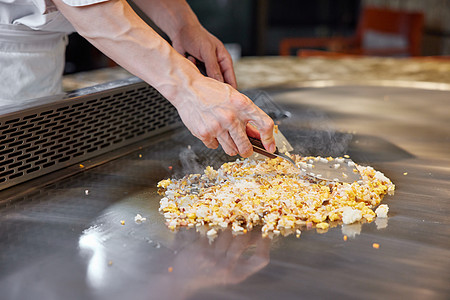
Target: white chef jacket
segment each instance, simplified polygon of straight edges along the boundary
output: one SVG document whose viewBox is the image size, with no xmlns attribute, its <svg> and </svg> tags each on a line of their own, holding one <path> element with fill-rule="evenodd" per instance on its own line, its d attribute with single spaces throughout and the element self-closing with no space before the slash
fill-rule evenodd
<svg viewBox="0 0 450 300">
<path fill-rule="evenodd" d="M 51 0 L 0 0 L 0 106 L 17 103 L 26 100 L 59 93 L 62 89 L 61 79 L 65 60 L 64 55 L 67 42 L 67 34 L 75 31 L 73 27 L 57 9 Z M 103 2 L 108 0 L 62 0 L 70 6 L 83 6 Z"/>
</svg>

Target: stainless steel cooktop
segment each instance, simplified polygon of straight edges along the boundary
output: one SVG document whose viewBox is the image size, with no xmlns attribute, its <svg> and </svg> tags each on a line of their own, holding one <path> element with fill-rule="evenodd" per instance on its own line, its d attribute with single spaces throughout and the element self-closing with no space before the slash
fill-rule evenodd
<svg viewBox="0 0 450 300">
<path fill-rule="evenodd" d="M 220 233 L 211 243 L 203 233 L 192 230 L 169 231 L 164 224 L 164 218 L 158 211 L 160 197 L 156 193 L 156 182 L 170 176 L 181 176 L 211 164 L 217 166 L 229 159 L 221 150 L 208 150 L 184 129 L 170 132 L 133 144 L 122 149 L 127 155 L 105 154 L 93 161 L 81 162 L 88 167 L 81 173 L 42 186 L 51 174 L 1 192 L 0 197 L 7 194 L 12 200 L 2 206 L 0 213 L 0 288 L 3 299 L 283 299 L 324 298 L 369 299 L 392 298 L 449 299 L 450 290 L 450 92 L 411 88 L 370 86 L 346 84 L 316 88 L 290 86 L 267 90 L 276 102 L 292 115 L 280 121 L 280 128 L 299 153 L 315 155 L 341 155 L 347 153 L 358 163 L 370 165 L 385 173 L 398 186 L 395 195 L 385 197 L 384 202 L 390 206 L 389 218 L 370 223 L 338 226 L 321 235 L 314 230 L 305 230 L 299 239 L 294 235 L 263 239 L 258 228 L 247 234 L 233 237 L 229 230 Z M 17 198 L 28 183 L 37 187 Z M 148 219 L 141 223 L 133 221 L 137 213 Z M 109 160 L 108 155 L 117 159 L 102 164 L 98 162 Z M 373 243 L 381 246 L 373 249 Z"/>
</svg>

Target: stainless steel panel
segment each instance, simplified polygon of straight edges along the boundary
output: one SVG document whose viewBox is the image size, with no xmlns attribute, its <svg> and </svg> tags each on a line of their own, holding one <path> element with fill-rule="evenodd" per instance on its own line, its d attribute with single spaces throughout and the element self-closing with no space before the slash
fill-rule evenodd
<svg viewBox="0 0 450 300">
<path fill-rule="evenodd" d="M 56 101 L 53 96 L 29 101 L 25 108 L 3 108 L 0 117 L 0 190 L 96 156 L 143 139 L 181 126 L 181 121 L 175 108 L 157 91 L 147 84 L 134 78 L 113 83 L 105 84 L 81 90 L 75 93 L 63 95 Z"/>
<path fill-rule="evenodd" d="M 405 88 L 346 85 L 337 87 L 273 89 L 269 91 L 278 104 L 290 112 L 292 116 L 281 121 L 280 127 L 293 146 L 304 154 L 350 154 L 357 163 L 372 165 L 392 179 L 397 186 L 396 195 L 386 197 L 384 201 L 390 208 L 389 218 L 371 223 L 335 227 L 322 234 L 306 229 L 298 240 L 294 235 L 263 240 L 257 228 L 248 234 L 232 237 L 229 231 L 221 232 L 214 242 L 194 230 L 172 232 L 165 227 L 163 218 L 158 211 L 159 199 L 155 186 L 158 181 L 169 176 L 180 176 L 208 164 L 219 165 L 228 158 L 219 150 L 207 150 L 185 130 L 148 140 L 143 148 L 118 159 L 39 189 L 4 206 L 0 216 L 0 289 L 4 299 L 293 299 L 314 298 L 378 299 L 382 298 L 445 299 L 450 298 L 450 125 L 450 92 Z M 134 223 L 137 212 L 148 219 L 142 223 Z M 373 243 L 379 243 L 379 249 L 372 248 Z M 343 235 L 350 236 L 346 242 Z"/>
</svg>

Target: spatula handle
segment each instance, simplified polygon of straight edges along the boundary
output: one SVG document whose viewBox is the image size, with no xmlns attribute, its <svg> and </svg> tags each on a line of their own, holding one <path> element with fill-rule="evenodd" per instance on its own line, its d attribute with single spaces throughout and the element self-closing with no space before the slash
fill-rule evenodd
<svg viewBox="0 0 450 300">
<path fill-rule="evenodd" d="M 248 137 L 253 147 L 253 149 L 255 152 L 263 155 L 270 158 L 276 158 L 277 156 L 265 150 L 264 146 L 260 140 L 256 138 L 250 137 Z M 278 151 L 274 152 L 277 153 L 277 152 Z"/>
</svg>

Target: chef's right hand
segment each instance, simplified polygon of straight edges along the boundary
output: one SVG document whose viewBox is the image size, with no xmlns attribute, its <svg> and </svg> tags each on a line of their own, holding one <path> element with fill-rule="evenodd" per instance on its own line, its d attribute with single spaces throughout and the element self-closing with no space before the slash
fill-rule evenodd
<svg viewBox="0 0 450 300">
<path fill-rule="evenodd" d="M 179 113 L 183 122 L 193 135 L 200 139 L 208 148 L 215 149 L 220 144 L 225 152 L 231 156 L 239 154 L 243 157 L 248 157 L 253 153 L 252 146 L 248 139 L 247 134 L 249 122 L 257 128 L 262 142 L 265 148 L 270 152 L 274 152 L 276 147 L 273 132 L 274 123 L 272 119 L 253 103 L 250 99 L 233 88 L 229 85 L 207 77 L 202 76 L 192 80 L 189 89 L 184 89 L 185 93 L 180 98 L 173 102 Z"/>
</svg>

